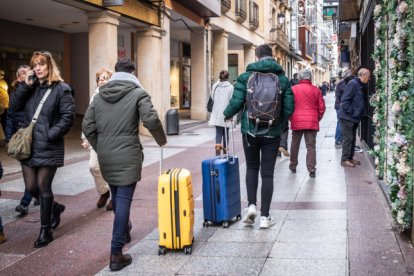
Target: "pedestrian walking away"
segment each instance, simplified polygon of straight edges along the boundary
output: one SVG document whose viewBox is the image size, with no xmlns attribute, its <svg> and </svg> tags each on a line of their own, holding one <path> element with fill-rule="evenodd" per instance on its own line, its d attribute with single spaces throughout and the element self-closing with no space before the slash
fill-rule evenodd
<svg viewBox="0 0 414 276">
<path fill-rule="evenodd" d="M 342 145 L 342 150 L 341 165 L 345 167 L 354 167 L 361 164 L 360 161 L 354 159 L 355 146 L 356 140 L 356 131 L 359 123 L 365 112 L 365 106 L 363 93 L 366 91 L 366 86 L 370 78 L 370 71 L 366 68 L 361 68 L 358 72 L 358 76 L 349 82 L 346 86 L 343 94 L 341 98 L 341 104 L 339 116 L 341 125 L 342 137 L 343 140 Z"/>
<path fill-rule="evenodd" d="M 82 125 L 83 132 L 89 143 L 97 153 L 98 158 L 103 178 L 108 183 L 111 190 L 114 216 L 109 266 L 110 270 L 114 271 L 119 270 L 132 263 L 132 257 L 128 254 L 123 254 L 122 250 L 125 244 L 131 241 L 131 232 L 132 225 L 129 219 L 132 200 L 137 181 L 140 181 L 143 162 L 142 146 L 138 136 L 138 126 L 141 120 L 152 135 L 159 146 L 165 145 L 167 141 L 161 122 L 156 111 L 153 107 L 150 96 L 144 89 L 134 74 L 135 70 L 135 64 L 129 60 L 119 60 L 115 66 L 115 72 L 106 84 L 100 87 L 92 102 L 87 109 Z"/>
<path fill-rule="evenodd" d="M 346 70 L 348 71 L 345 71 L 343 79 L 336 85 L 335 98 L 335 105 L 334 105 L 337 115 L 337 123 L 335 135 L 335 145 L 338 149 L 342 147 L 342 134 L 340 126 L 340 122 L 339 115 L 341 103 L 341 98 L 343 94 L 345 87 L 349 81 L 355 78 L 355 76 L 353 75 L 351 70 Z"/>
<path fill-rule="evenodd" d="M 225 155 L 228 149 L 228 140 L 225 139 L 225 130 L 227 133 L 227 137 L 229 137 L 229 128 L 225 126 L 223 111 L 228 104 L 232 96 L 234 87 L 228 82 L 229 72 L 224 70 L 220 72 L 219 81 L 214 84 L 212 88 L 212 92 L 210 97 L 214 100 L 214 104 L 209 121 L 209 125 L 215 126 L 216 135 L 215 142 L 215 154 L 220 155 L 222 150 Z"/>
<path fill-rule="evenodd" d="M 96 204 L 97 208 L 101 208 L 105 206 L 107 202 L 110 197 L 110 190 L 109 186 L 102 176 L 96 151 L 92 148 L 82 132 L 82 147 L 90 150 L 89 167 L 90 172 L 93 177 L 95 182 L 95 186 L 97 191 L 100 196 Z M 97 87 L 94 94 L 91 98 L 90 103 L 92 102 L 94 97 L 99 93 L 99 87 L 106 83 L 112 75 L 113 72 L 110 70 L 105 68 L 101 68 L 96 74 L 96 79 Z M 107 212 L 113 210 L 112 201 L 110 200 L 106 208 Z"/>
<path fill-rule="evenodd" d="M 229 104 L 224 111 L 225 120 L 228 120 L 244 108 L 241 121 L 241 130 L 243 138 L 243 146 L 246 162 L 246 183 L 248 199 L 248 209 L 243 221 L 247 224 L 253 224 L 255 220 L 257 213 L 256 209 L 259 171 L 260 171 L 262 180 L 261 197 L 261 213 L 260 228 L 270 228 L 274 223 L 269 214 L 270 206 L 272 199 L 274 185 L 273 181 L 277 152 L 280 142 L 280 135 L 283 131 L 283 127 L 288 120 L 294 109 L 294 101 L 290 83 L 288 79 L 284 74 L 284 69 L 274 60 L 272 49 L 269 45 L 264 44 L 257 47 L 256 52 L 257 61 L 248 65 L 246 71 L 239 76 L 235 85 L 233 95 Z M 260 113 L 266 113 L 261 110 L 254 110 L 267 107 L 273 108 L 274 112 L 278 112 L 275 116 L 277 120 L 270 120 L 264 123 L 260 119 Z M 271 105 L 249 106 L 249 105 L 255 97 L 268 99 L 272 98 L 277 101 L 270 101 Z M 279 103 L 281 103 L 281 109 L 275 108 Z"/>
<path fill-rule="evenodd" d="M 51 92 L 44 102 L 33 131 L 31 156 L 27 159 L 21 162 L 23 176 L 27 190 L 40 199 L 40 212 L 41 228 L 39 236 L 37 240 L 34 244 L 35 248 L 47 246 L 53 239 L 52 232 L 60 223 L 60 219 L 61 213 L 65 210 L 65 206 L 54 201 L 54 197 L 52 189 L 52 184 L 57 168 L 64 166 L 64 137 L 68 132 L 73 124 L 75 115 L 74 101 L 70 87 L 62 79 L 58 68 L 51 54 L 46 51 L 38 51 L 33 53 L 30 63 L 32 70 L 27 71 L 25 82 L 18 86 L 16 90 L 12 95 L 11 103 L 12 107 L 16 112 L 24 111 L 24 127 L 28 126 L 32 119 L 35 111 L 46 93 Z M 35 195 L 37 190 L 40 195 Z"/>
<path fill-rule="evenodd" d="M 323 116 L 326 109 L 323 97 L 318 88 L 312 84 L 312 74 L 309 69 L 305 69 L 299 72 L 299 84 L 292 87 L 292 90 L 294 95 L 295 109 L 290 119 L 292 132 L 291 152 L 289 168 L 292 173 L 296 173 L 296 169 L 298 164 L 298 159 L 299 149 L 302 137 L 304 135 L 307 150 L 306 161 L 307 169 L 311 178 L 316 178 L 316 137 L 319 130 L 319 123 Z"/>
<path fill-rule="evenodd" d="M 10 139 L 14 133 L 16 133 L 18 129 L 22 128 L 24 125 L 24 111 L 16 112 L 13 110 L 12 106 L 10 106 L 7 113 L 5 133 L 6 143 L 6 149 Z M 33 198 L 33 194 L 25 187 L 24 194 L 20 201 L 19 205 L 15 207 L 15 211 L 20 213 L 22 215 L 28 214 L 28 207 Z M 16 80 L 12 82 L 12 87 L 15 91 L 18 87 L 24 83 L 26 77 L 26 73 L 30 70 L 30 65 L 20 65 L 16 73 Z M 39 201 L 35 199 L 35 205 L 39 205 Z M 38 195 L 37 189 L 34 193 Z"/>
</svg>

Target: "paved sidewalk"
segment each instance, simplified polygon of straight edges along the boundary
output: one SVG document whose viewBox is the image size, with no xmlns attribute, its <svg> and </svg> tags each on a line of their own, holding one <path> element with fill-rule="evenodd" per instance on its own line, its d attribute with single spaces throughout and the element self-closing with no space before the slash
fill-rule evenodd
<svg viewBox="0 0 414 276">
<path fill-rule="evenodd" d="M 332 93 L 325 97 L 328 107 L 317 138 L 317 170 L 315 179 L 309 178 L 304 161 L 306 152 L 305 144 L 301 145 L 297 173 L 293 174 L 288 170 L 289 159 L 283 156 L 278 158 L 275 171 L 275 186 L 270 214 L 277 222 L 271 229 L 259 230 L 258 220 L 254 226 L 246 226 L 240 221 L 231 223 L 228 229 L 217 226 L 202 227 L 201 160 L 214 152 L 214 129 L 205 124 L 182 131 L 179 136 L 168 136 L 168 145 L 164 151 L 164 168 L 179 167 L 187 168 L 192 172 L 195 198 L 195 241 L 192 255 L 186 255 L 182 252 L 169 252 L 164 256 L 158 256 L 157 202 L 156 185 L 159 168 L 159 149 L 151 139 L 143 138 L 145 157 L 142 181 L 138 184 L 132 207 L 132 242 L 124 248 L 133 258 L 132 264 L 117 273 L 110 272 L 108 268 L 110 238 L 113 215 L 94 206 L 97 198 L 93 182 L 87 168 L 88 154 L 81 150 L 77 131 L 72 132 L 67 139 L 67 165 L 58 171 L 53 188 L 57 199 L 66 204 L 67 210 L 62 217 L 62 224 L 54 233 L 55 240 L 47 247 L 36 250 L 32 248 L 38 233 L 39 210 L 31 206 L 29 215 L 23 218 L 17 217 L 14 210 L 23 189 L 18 164 L 8 160 L 6 169 L 15 170 L 12 174 L 8 174 L 1 184 L 3 195 L 0 199 L 0 213 L 6 222 L 5 230 L 10 240 L 0 246 L 0 275 L 24 275 L 36 272 L 47 275 L 264 275 L 405 275 L 412 274 L 413 248 L 393 230 L 388 207 L 366 153 L 356 153 L 355 157 L 363 163 L 356 168 L 344 168 L 340 166 L 341 150 L 334 147 L 334 135 L 336 124 L 336 115 L 333 106 L 334 98 Z M 240 129 L 235 130 L 236 153 L 240 158 L 242 208 L 246 208 L 245 164 L 241 143 Z"/>
</svg>

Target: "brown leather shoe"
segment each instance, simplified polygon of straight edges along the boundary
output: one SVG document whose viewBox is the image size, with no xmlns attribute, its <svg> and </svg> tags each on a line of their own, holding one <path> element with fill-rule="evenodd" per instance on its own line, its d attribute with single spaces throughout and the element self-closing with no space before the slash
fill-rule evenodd
<svg viewBox="0 0 414 276">
<path fill-rule="evenodd" d="M 7 239 L 6 238 L 5 234 L 4 233 L 0 233 L 0 244 L 4 243 Z"/>
<path fill-rule="evenodd" d="M 112 200 L 110 200 L 106 208 L 107 211 L 112 211 L 113 209 Z"/>
<path fill-rule="evenodd" d="M 102 194 L 96 204 L 97 206 L 97 208 L 101 208 L 105 206 L 109 197 L 110 197 L 110 193 L 108 190 L 106 193 Z"/>
<path fill-rule="evenodd" d="M 341 165 L 344 167 L 355 167 L 354 163 L 351 162 L 351 160 L 344 160 L 346 161 L 341 161 Z"/>
<path fill-rule="evenodd" d="M 109 267 L 111 271 L 116 271 L 120 270 L 126 266 L 127 266 L 132 263 L 132 258 L 129 254 L 113 255 L 111 254 Z"/>
<path fill-rule="evenodd" d="M 353 159 L 351 160 L 350 161 L 355 165 L 361 165 L 361 162 Z"/>
</svg>

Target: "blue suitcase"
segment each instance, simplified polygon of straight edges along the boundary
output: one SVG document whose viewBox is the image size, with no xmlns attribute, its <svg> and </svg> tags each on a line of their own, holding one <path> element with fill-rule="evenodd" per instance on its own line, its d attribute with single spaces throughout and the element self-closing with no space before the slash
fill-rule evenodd
<svg viewBox="0 0 414 276">
<path fill-rule="evenodd" d="M 222 223 L 223 227 L 227 229 L 229 220 L 235 217 L 240 220 L 241 216 L 240 184 L 239 167 L 239 161 L 237 156 L 216 156 L 202 161 L 202 175 L 203 183 L 202 187 L 203 199 L 204 221 L 203 225 L 204 227 L 208 226 L 208 222 L 218 223 Z"/>
</svg>

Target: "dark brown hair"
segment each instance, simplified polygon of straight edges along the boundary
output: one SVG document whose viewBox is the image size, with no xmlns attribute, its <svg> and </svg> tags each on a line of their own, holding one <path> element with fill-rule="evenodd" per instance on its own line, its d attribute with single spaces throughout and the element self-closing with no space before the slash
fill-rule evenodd
<svg viewBox="0 0 414 276">
<path fill-rule="evenodd" d="M 229 72 L 225 70 L 222 70 L 219 75 L 219 77 L 220 81 L 224 81 L 228 80 L 229 76 Z"/>
</svg>

